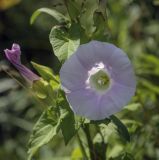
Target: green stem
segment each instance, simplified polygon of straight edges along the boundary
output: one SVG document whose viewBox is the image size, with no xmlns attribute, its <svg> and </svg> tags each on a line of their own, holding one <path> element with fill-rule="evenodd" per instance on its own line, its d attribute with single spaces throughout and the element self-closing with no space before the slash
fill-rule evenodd
<svg viewBox="0 0 159 160">
<path fill-rule="evenodd" d="M 83 130 L 86 136 L 88 144 L 90 155 L 90 159 L 93 160 L 97 160 L 96 154 L 93 143 L 91 137 L 89 127 L 89 125 L 85 125 L 83 128 Z"/>
<path fill-rule="evenodd" d="M 77 139 L 82 153 L 84 160 L 88 160 L 88 158 L 85 150 L 79 135 L 77 132 Z"/>
<path fill-rule="evenodd" d="M 102 140 L 103 143 L 104 141 L 104 137 L 101 131 L 99 126 L 97 125 L 95 125 L 95 127 L 97 131 L 100 135 Z"/>
<path fill-rule="evenodd" d="M 98 155 L 98 159 L 101 160 L 106 160 L 106 156 L 107 144 L 105 142 L 104 137 L 101 131 L 99 126 L 97 125 L 95 125 L 97 132 L 98 133 L 100 134 L 101 138 L 101 142 L 97 144 L 99 145 L 97 146 L 96 147 L 96 154 Z"/>
</svg>

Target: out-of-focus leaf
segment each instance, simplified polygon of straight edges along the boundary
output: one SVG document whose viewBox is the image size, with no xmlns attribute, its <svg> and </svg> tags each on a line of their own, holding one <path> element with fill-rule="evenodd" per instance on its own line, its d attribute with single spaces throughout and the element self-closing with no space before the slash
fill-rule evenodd
<svg viewBox="0 0 159 160">
<path fill-rule="evenodd" d="M 69 21 L 68 20 L 68 18 L 64 16 L 64 15 L 57 11 L 53 9 L 45 8 L 41 8 L 37 10 L 32 14 L 30 21 L 31 24 L 33 24 L 36 19 L 41 13 L 45 13 L 49 15 L 50 15 L 60 23 L 65 22 Z"/>
<path fill-rule="evenodd" d="M 71 160 L 82 160 L 83 158 L 82 152 L 81 152 L 80 148 L 75 148 L 77 149 L 74 149 L 71 155 Z"/>
<path fill-rule="evenodd" d="M 129 153 L 124 153 L 119 156 L 114 158 L 110 158 L 110 160 L 134 160 L 133 155 L 132 155 Z"/>
<path fill-rule="evenodd" d="M 126 127 L 116 116 L 112 115 L 111 117 L 110 115 L 110 118 L 115 125 L 116 125 L 117 129 L 118 132 L 121 137 L 127 141 L 130 141 L 130 136 L 128 131 Z"/>
<path fill-rule="evenodd" d="M 4 10 L 9 8 L 19 3 L 21 0 L 0 0 L 0 10 Z"/>
<path fill-rule="evenodd" d="M 141 106 L 141 104 L 139 103 L 135 103 L 128 105 L 123 108 L 126 109 L 130 111 L 134 111 L 138 110 Z"/>
<path fill-rule="evenodd" d="M 158 20 L 157 22 L 155 21 L 151 21 L 151 23 L 147 26 L 145 26 L 144 32 L 146 33 L 144 34 L 156 35 L 156 33 L 158 33 L 159 24 Z M 158 2 L 158 6 L 159 4 L 159 0 L 157 0 Z M 149 56 L 153 56 L 154 55 L 149 55 Z M 156 56 L 154 56 L 154 57 L 155 57 Z M 157 59 L 156 58 L 156 60 L 157 60 Z"/>
<path fill-rule="evenodd" d="M 110 159 L 117 157 L 119 154 L 120 156 L 120 154 L 123 150 L 123 145 L 119 144 L 114 145 L 111 149 L 111 151 L 109 147 L 108 149 L 107 155 L 109 158 Z"/>
<path fill-rule="evenodd" d="M 10 89 L 15 89 L 13 88 L 17 87 L 17 83 L 12 79 L 4 78 L 5 79 L 0 79 L 0 93 L 7 91 Z"/>
<path fill-rule="evenodd" d="M 159 0 L 153 0 L 153 4 L 157 6 L 159 6 Z"/>
<path fill-rule="evenodd" d="M 8 123 L 18 127 L 22 129 L 27 131 L 31 131 L 32 129 L 33 124 L 29 122 L 24 119 L 17 117 L 11 114 L 1 112 L 0 115 L 0 123 Z"/>
<path fill-rule="evenodd" d="M 65 160 L 70 160 L 70 157 L 65 157 L 61 156 L 63 157 L 54 157 L 53 160 Z M 50 160 L 52 160 L 52 159 L 53 158 L 49 159 Z"/>
<path fill-rule="evenodd" d="M 63 28 L 57 27 L 53 27 L 52 31 L 51 29 L 50 38 L 50 42 L 53 48 L 55 54 L 61 62 L 62 61 L 63 61 L 69 58 L 76 50 L 80 44 L 80 38 L 79 40 L 80 36 L 78 30 L 75 32 L 76 29 L 77 28 L 72 26 L 70 29 L 70 31 L 67 31 Z"/>
<path fill-rule="evenodd" d="M 142 123 L 139 122 L 135 120 L 125 119 L 121 120 L 125 123 L 123 124 L 126 124 L 130 133 L 134 133 L 138 128 L 142 126 Z"/>
<path fill-rule="evenodd" d="M 60 122 L 57 118 L 56 112 L 55 112 L 53 107 L 52 107 L 43 112 L 43 113 L 40 118 L 35 125 L 33 129 L 33 132 L 30 137 L 29 144 L 28 156 L 28 160 L 31 160 L 34 155 L 40 147 L 48 143 L 58 132 L 60 128 Z"/>
<path fill-rule="evenodd" d="M 157 93 L 155 94 L 159 94 L 159 87 L 156 85 L 155 85 L 151 82 L 145 79 L 142 79 L 142 85 L 144 86 L 151 91 Z"/>
</svg>

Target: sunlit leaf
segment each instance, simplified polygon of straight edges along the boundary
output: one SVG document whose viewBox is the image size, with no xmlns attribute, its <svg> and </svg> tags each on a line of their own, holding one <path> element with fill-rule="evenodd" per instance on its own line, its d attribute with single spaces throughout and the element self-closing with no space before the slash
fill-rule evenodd
<svg viewBox="0 0 159 160">
<path fill-rule="evenodd" d="M 60 23 L 65 22 L 69 21 L 68 20 L 68 18 L 64 16 L 64 15 L 57 11 L 53 9 L 45 8 L 41 8 L 37 10 L 32 14 L 30 21 L 31 24 L 35 23 L 34 22 L 41 13 L 45 13 L 51 16 Z"/>
<path fill-rule="evenodd" d="M 76 32 L 72 30 L 76 30 L 76 28 L 72 28 L 71 26 L 70 31 L 67 31 L 66 29 L 58 27 L 53 27 L 52 31 L 51 29 L 50 38 L 50 43 L 52 44 L 53 50 L 55 54 L 61 62 L 62 61 L 68 59 L 76 50 L 80 44 L 80 40 L 79 37 L 80 37 L 78 29 Z"/>
<path fill-rule="evenodd" d="M 28 160 L 31 160 L 34 155 L 38 150 L 40 147 L 48 143 L 58 132 L 60 128 L 60 122 L 58 121 L 56 113 L 52 107 L 43 112 L 43 113 L 40 118 L 35 125 L 33 129 L 33 131 L 30 137 L 29 144 L 28 156 Z"/>
</svg>

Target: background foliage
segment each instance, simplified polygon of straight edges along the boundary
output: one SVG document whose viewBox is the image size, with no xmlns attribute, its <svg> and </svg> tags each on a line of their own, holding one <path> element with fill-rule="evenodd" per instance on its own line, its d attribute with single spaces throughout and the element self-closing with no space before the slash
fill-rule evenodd
<svg viewBox="0 0 159 160">
<path fill-rule="evenodd" d="M 136 95 L 133 99 L 131 105 L 128 106 L 121 112 L 118 115 L 127 126 L 131 135 L 131 142 L 128 143 L 115 134 L 112 124 L 103 127 L 102 133 L 103 132 L 105 140 L 107 143 L 107 157 L 111 160 L 129 159 L 142 160 L 159 160 L 159 105 L 158 101 L 159 93 L 159 23 L 159 5 L 158 0 L 109 0 L 107 6 L 108 21 L 110 30 L 109 33 L 112 38 L 110 39 L 108 34 L 108 39 L 127 52 L 133 63 L 137 77 L 138 83 Z M 31 14 L 37 9 L 41 7 L 49 7 L 56 8 L 66 15 L 66 8 L 61 5 L 60 1 L 51 1 L 47 0 L 35 1 L 28 0 L 19 2 L 18 4 L 13 3 L 7 7 L 2 7 L 4 0 L 0 2 L 0 52 L 3 53 L 3 49 L 10 47 L 13 42 L 17 42 L 22 46 L 23 54 L 23 61 L 27 64 L 32 60 L 38 63 L 43 64 L 52 68 L 57 72 L 59 69 L 59 61 L 53 56 L 51 46 L 48 37 L 50 31 L 55 22 L 52 18 L 46 15 L 43 15 L 38 18 L 32 26 L 29 23 Z M 27 142 L 33 126 L 42 111 L 39 104 L 32 98 L 28 91 L 22 87 L 15 80 L 10 78 L 3 70 L 7 70 L 12 76 L 16 76 L 20 82 L 24 84 L 23 81 L 12 66 L 6 65 L 3 54 L 1 54 L 0 88 L 0 159 L 11 160 L 26 159 L 27 155 Z M 70 154 L 73 159 L 82 156 L 74 138 L 65 148 L 65 146 L 61 136 L 57 136 L 54 141 L 43 147 L 37 156 L 41 160 L 50 160 L 56 157 L 60 159 L 69 159 Z M 93 128 L 92 131 L 92 135 L 97 145 L 100 140 L 99 135 L 93 135 Z M 91 32 L 92 27 L 88 32 Z"/>
</svg>

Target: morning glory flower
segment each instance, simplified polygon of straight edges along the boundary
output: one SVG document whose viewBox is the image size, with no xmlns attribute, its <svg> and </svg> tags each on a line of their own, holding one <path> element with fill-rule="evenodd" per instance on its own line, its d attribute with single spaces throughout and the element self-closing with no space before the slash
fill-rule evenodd
<svg viewBox="0 0 159 160">
<path fill-rule="evenodd" d="M 21 53 L 20 47 L 19 45 L 14 43 L 12 46 L 12 49 L 11 50 L 7 49 L 4 50 L 5 54 L 7 58 L 16 68 L 25 79 L 31 84 L 33 83 L 33 81 L 41 79 L 40 78 L 40 77 L 34 73 L 29 69 L 22 64 L 21 61 L 20 57 Z"/>
<path fill-rule="evenodd" d="M 130 100 L 135 93 L 136 85 L 135 75 L 130 61 L 126 54 L 122 50 L 118 48 L 113 44 L 96 41 L 92 41 L 88 43 L 81 45 L 73 55 L 69 59 L 65 61 L 60 71 L 60 76 L 62 87 L 66 94 L 67 99 L 73 111 L 77 114 L 85 117 L 91 120 L 100 120 L 108 117 L 113 114 L 120 111 Z"/>
</svg>

